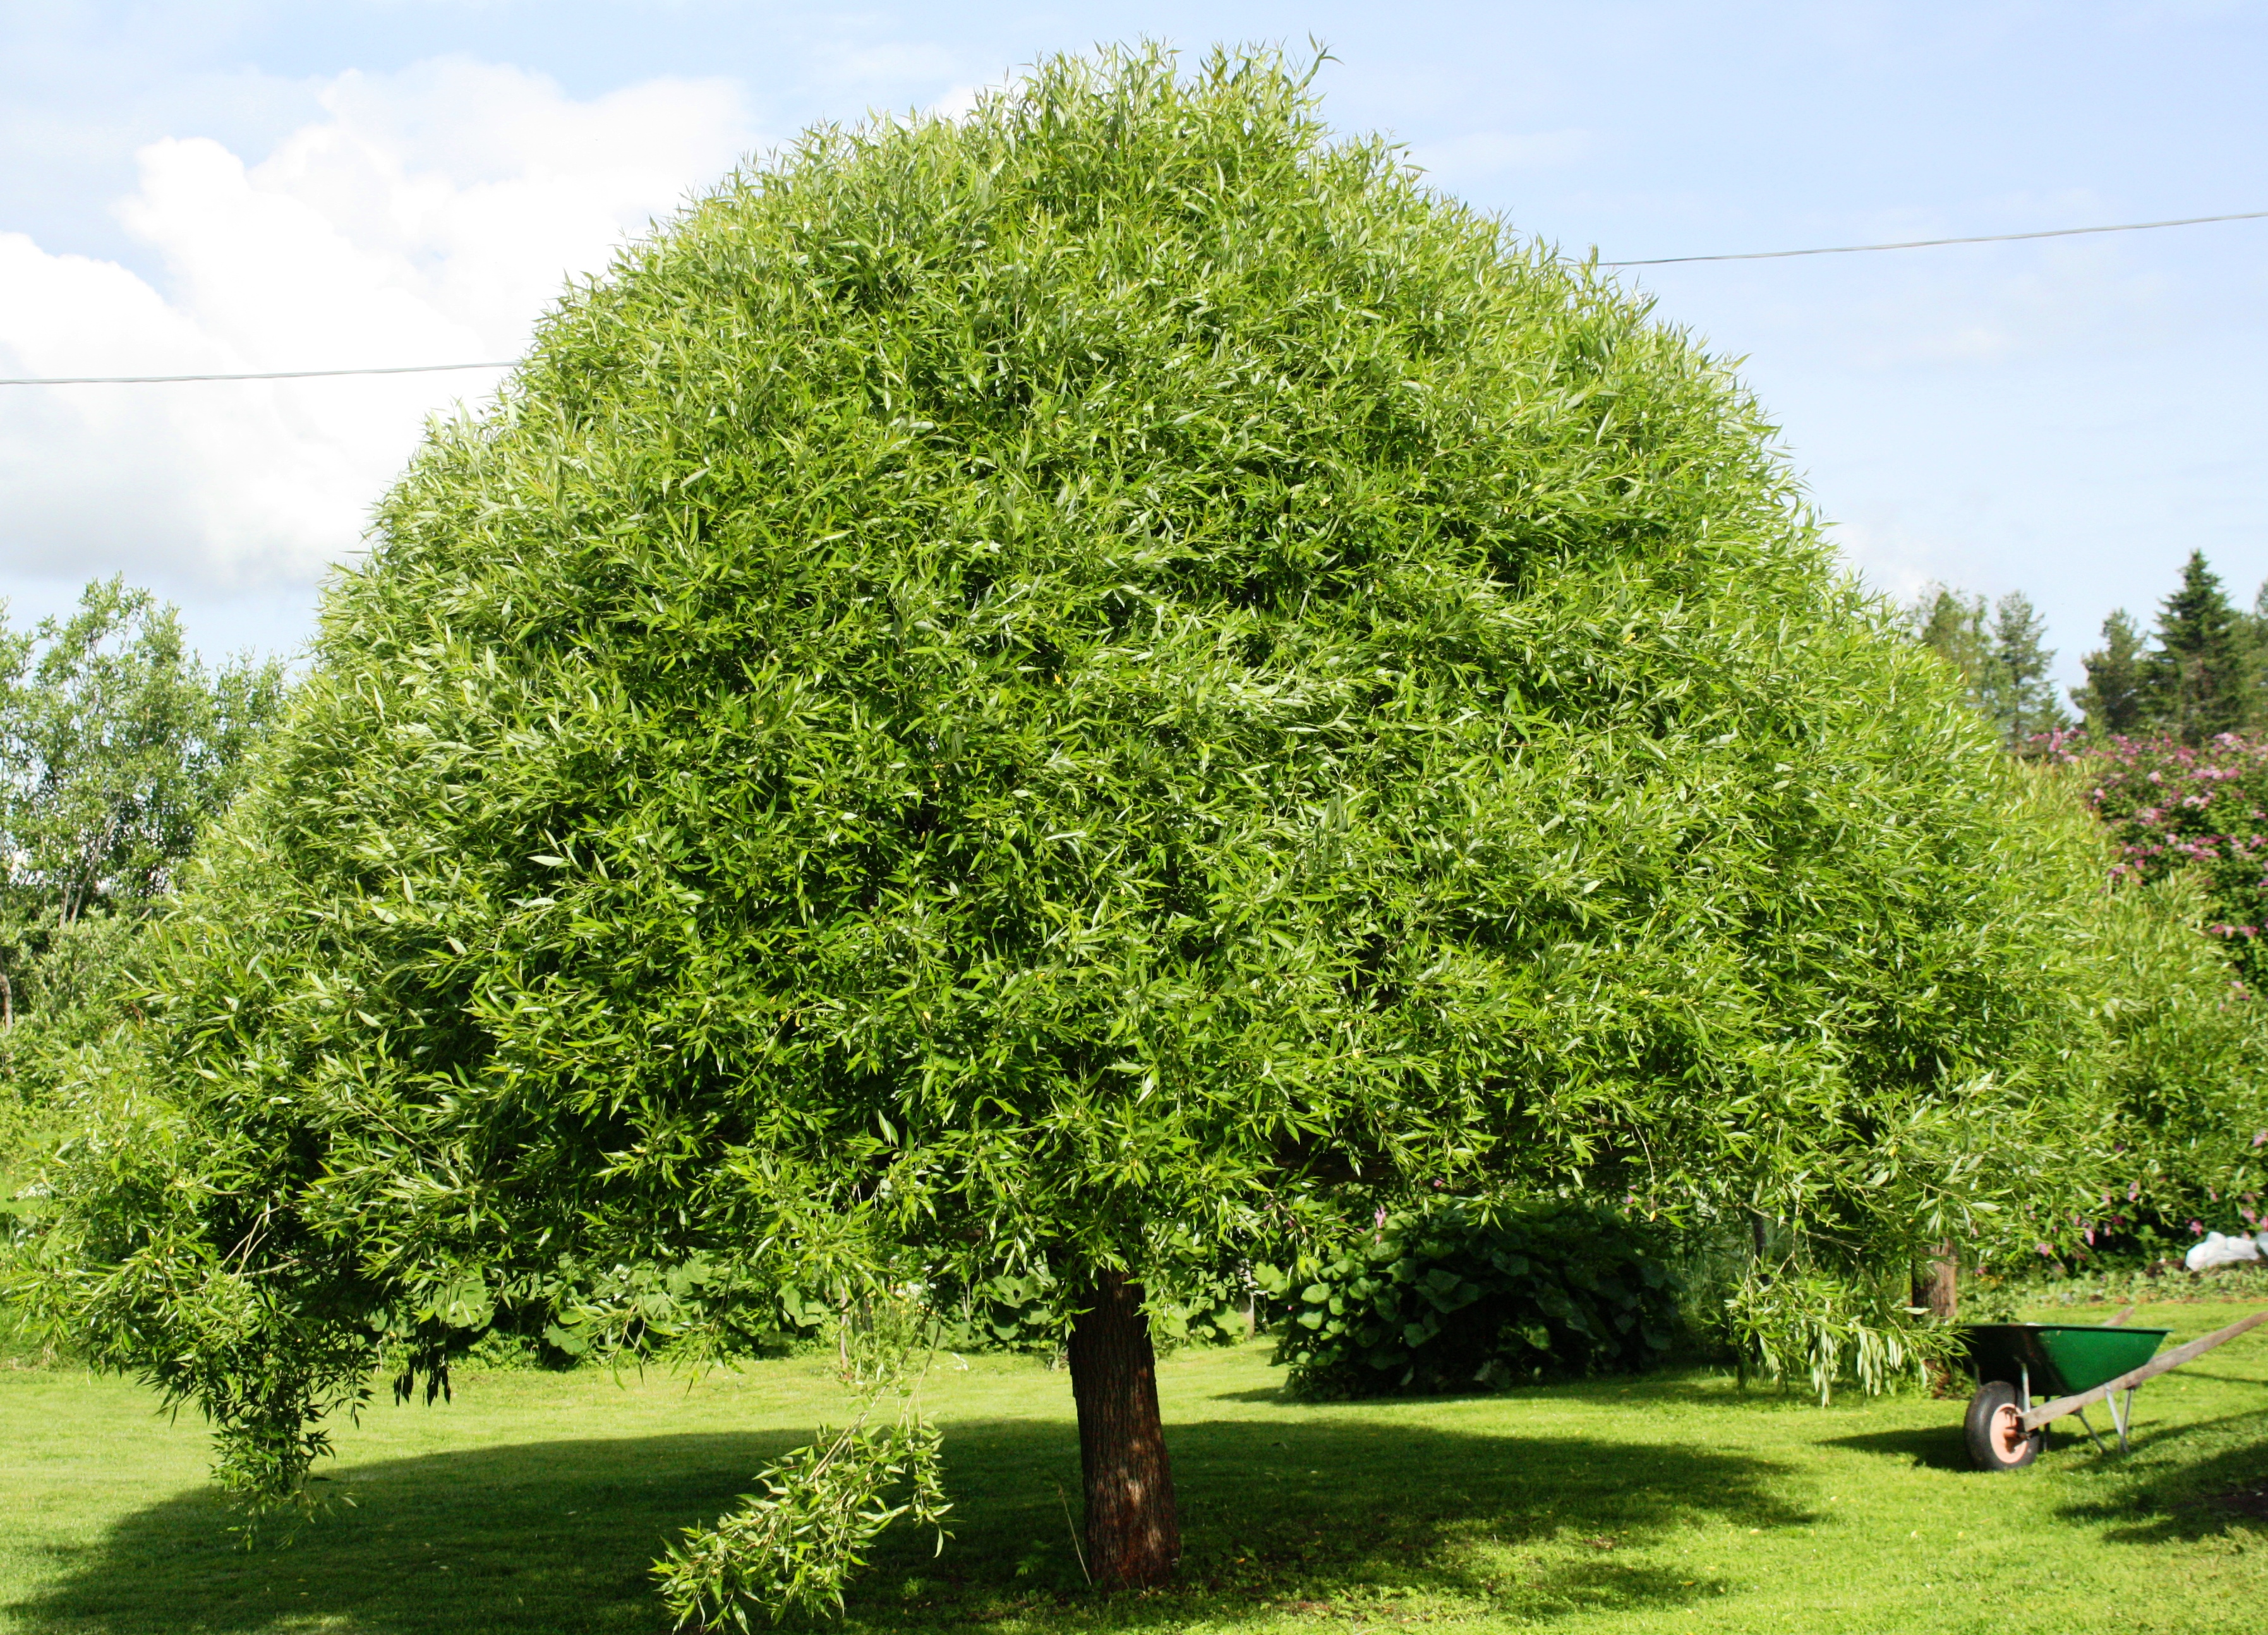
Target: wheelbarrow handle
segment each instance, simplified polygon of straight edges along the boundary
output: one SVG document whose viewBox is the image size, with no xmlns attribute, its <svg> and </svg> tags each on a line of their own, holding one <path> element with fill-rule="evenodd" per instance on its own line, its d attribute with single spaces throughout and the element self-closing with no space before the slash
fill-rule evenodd
<svg viewBox="0 0 2268 1635">
<path fill-rule="evenodd" d="M 2021 1429 L 2028 1433 L 2055 1418 L 2070 1414 L 2123 1389 L 2127 1390 L 2187 1362 L 2268 1321 L 2267 1308 L 2238 1322 L 2161 1355 L 2138 1367 L 2088 1390 L 2046 1402 L 2021 1412 Z"/>
</svg>

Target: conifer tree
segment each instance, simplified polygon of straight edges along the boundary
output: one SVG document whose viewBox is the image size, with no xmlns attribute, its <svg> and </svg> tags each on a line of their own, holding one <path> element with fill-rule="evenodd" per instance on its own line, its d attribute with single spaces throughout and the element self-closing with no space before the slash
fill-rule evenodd
<svg viewBox="0 0 2268 1635">
<path fill-rule="evenodd" d="M 1906 610 L 1905 619 L 1919 642 L 1940 655 L 1958 674 L 1970 703 L 1989 721 L 2003 747 L 2014 752 L 2035 735 L 2068 727 L 2070 719 L 2057 700 L 2051 675 L 2055 652 L 2044 646 L 2045 623 L 2022 592 L 2012 592 L 1992 605 L 1981 596 L 1933 583 Z"/>
<path fill-rule="evenodd" d="M 2071 719 L 2058 703 L 2051 675 L 2054 651 L 2044 646 L 2045 622 L 2022 592 L 2005 594 L 1996 605 L 1990 649 L 1979 679 L 1980 702 L 2006 748 L 2017 752 L 2034 736 L 2069 728 Z"/>
<path fill-rule="evenodd" d="M 2072 692 L 2073 702 L 2081 712 L 2087 730 L 2096 738 L 2134 734 L 2144 730 L 2151 718 L 2152 697 L 2149 683 L 2146 640 L 2124 608 L 2115 609 L 2102 625 L 2102 646 L 2081 659 L 2088 681 Z"/>
<path fill-rule="evenodd" d="M 2182 586 L 2162 606 L 2158 623 L 2157 646 L 2148 660 L 2148 674 L 2156 712 L 2169 731 L 2191 746 L 2247 725 L 2250 656 L 2241 620 L 2200 551 L 2192 551 L 2184 567 Z"/>
<path fill-rule="evenodd" d="M 2247 727 L 2268 726 L 2268 581 L 2264 581 L 2257 593 L 2251 613 L 2239 616 L 2246 659 L 2244 718 Z"/>
</svg>

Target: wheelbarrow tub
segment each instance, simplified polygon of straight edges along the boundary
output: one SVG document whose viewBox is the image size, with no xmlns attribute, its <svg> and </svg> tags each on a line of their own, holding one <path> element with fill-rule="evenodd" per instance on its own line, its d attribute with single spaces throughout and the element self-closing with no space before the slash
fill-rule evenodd
<svg viewBox="0 0 2268 1635">
<path fill-rule="evenodd" d="M 2036 1399 L 2083 1393 L 2148 1362 L 2170 1330 L 2163 1329 L 2020 1323 L 1964 1325 L 1969 1361 L 1980 1383 L 1999 1381 L 2021 1387 L 2028 1373 L 2030 1394 Z"/>
</svg>

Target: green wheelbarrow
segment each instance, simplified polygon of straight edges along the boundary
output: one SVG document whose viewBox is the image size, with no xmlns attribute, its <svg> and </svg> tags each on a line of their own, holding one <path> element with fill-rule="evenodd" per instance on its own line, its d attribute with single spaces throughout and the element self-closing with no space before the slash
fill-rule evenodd
<svg viewBox="0 0 2268 1635">
<path fill-rule="evenodd" d="M 2008 1470 L 2031 1464 L 2043 1447 L 2046 1424 L 2066 1415 L 2076 1416 L 2098 1450 L 2107 1451 L 2084 1411 L 2098 1401 L 2107 1403 L 2121 1452 L 2128 1447 L 2133 1388 L 2268 1321 L 2266 1310 L 2159 1356 L 2156 1351 L 2169 1329 L 2124 1327 L 2131 1307 L 2102 1326 L 2022 1323 L 1962 1325 L 1969 1364 L 1978 1382 L 1967 1410 L 1964 1429 L 1971 1461 L 1981 1469 Z"/>
</svg>

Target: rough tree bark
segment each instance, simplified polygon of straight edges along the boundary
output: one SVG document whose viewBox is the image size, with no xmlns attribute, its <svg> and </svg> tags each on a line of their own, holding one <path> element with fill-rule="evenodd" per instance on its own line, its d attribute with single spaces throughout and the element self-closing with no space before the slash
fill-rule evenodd
<svg viewBox="0 0 2268 1635">
<path fill-rule="evenodd" d="M 1957 1316 L 1957 1263 L 1952 1244 L 1948 1242 L 1939 1245 L 1939 1254 L 1913 1280 L 1912 1305 L 1927 1307 L 1933 1320 L 1951 1323 Z"/>
<path fill-rule="evenodd" d="M 1085 1489 L 1086 1568 L 1097 1586 L 1136 1587 L 1163 1584 L 1171 1579 L 1182 1551 L 1177 1512 L 1158 1405 L 1154 1357 L 1139 1286 L 1118 1272 L 1103 1272 L 1071 1329 L 1069 1359 L 1079 1422 Z"/>
<path fill-rule="evenodd" d="M 1957 1319 L 1957 1260 L 1954 1244 L 1949 1241 L 1938 1245 L 1938 1256 L 1928 1263 L 1913 1278 L 1911 1304 L 1926 1307 L 1934 1322 L 1949 1324 Z M 1928 1370 L 1933 1396 L 1941 1398 L 1964 1395 L 1963 1384 L 1951 1367 L 1940 1362 L 1930 1364 Z"/>
</svg>

